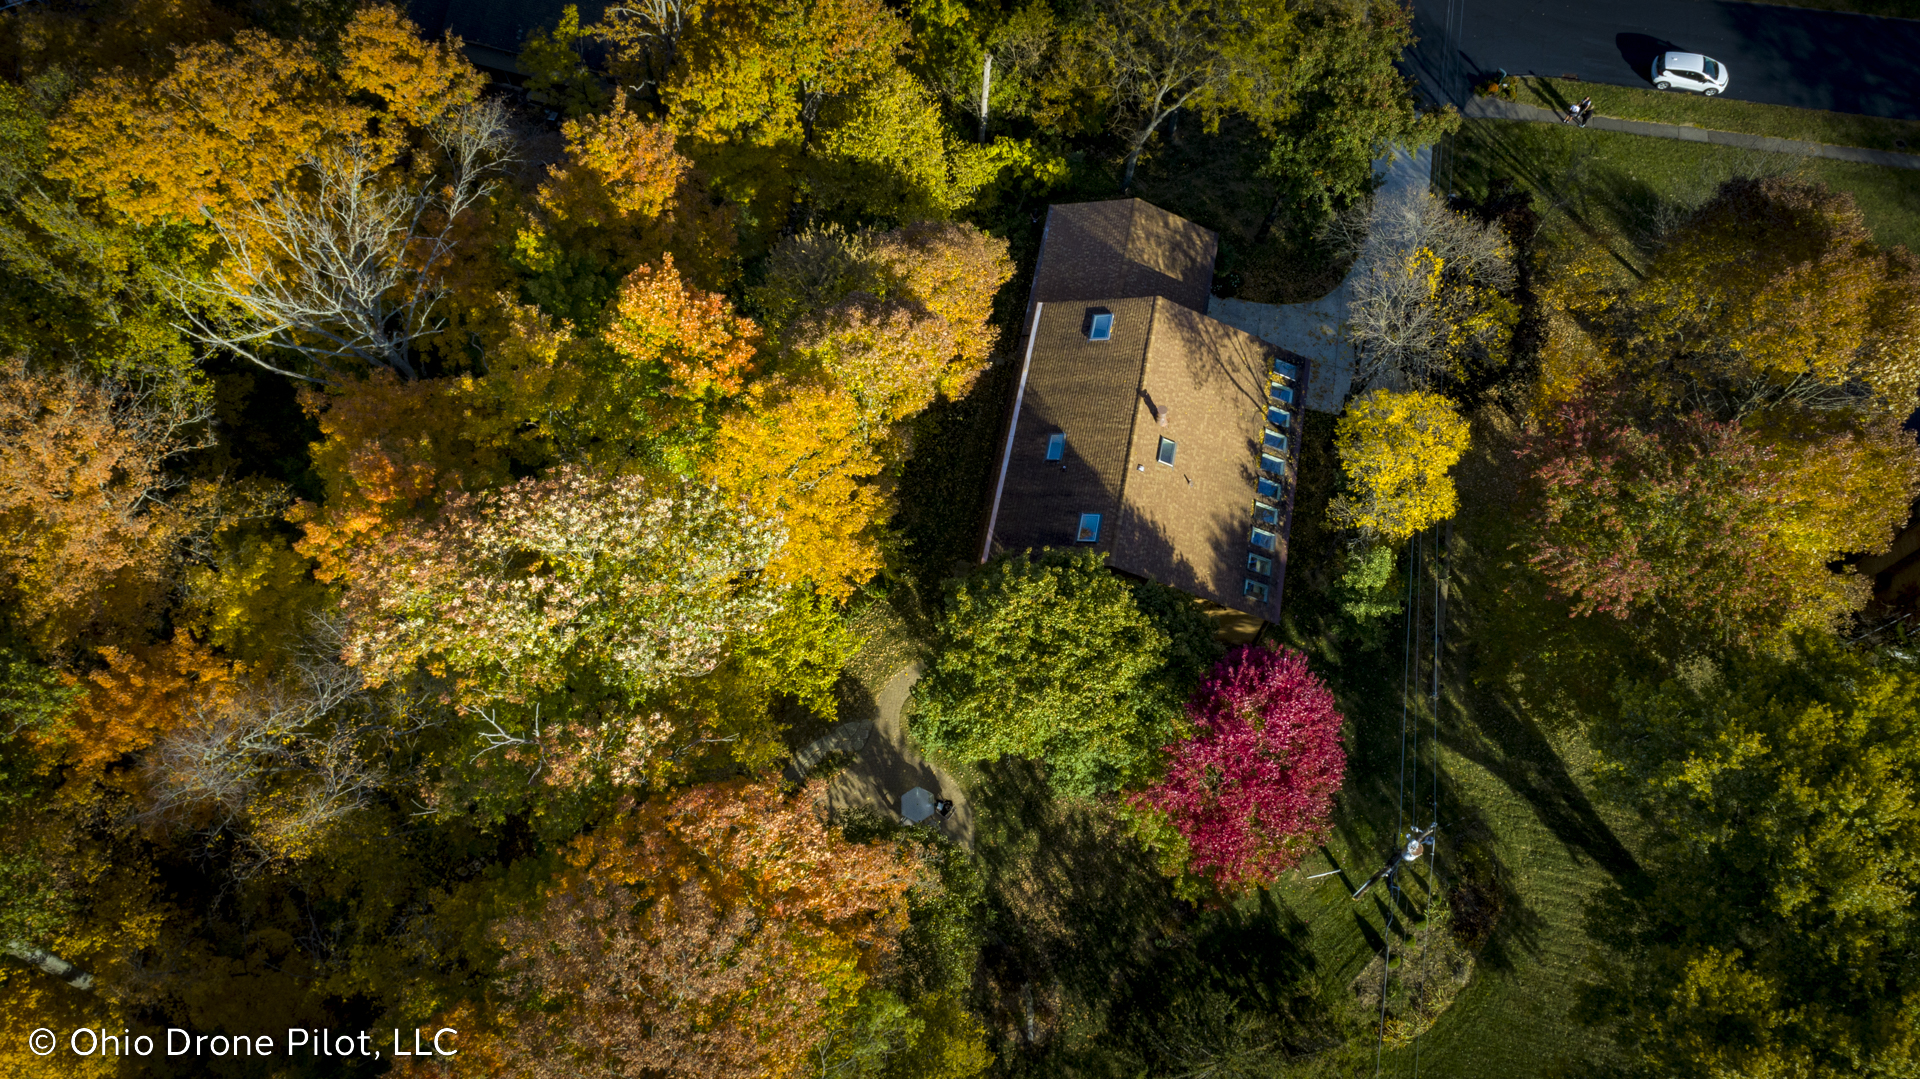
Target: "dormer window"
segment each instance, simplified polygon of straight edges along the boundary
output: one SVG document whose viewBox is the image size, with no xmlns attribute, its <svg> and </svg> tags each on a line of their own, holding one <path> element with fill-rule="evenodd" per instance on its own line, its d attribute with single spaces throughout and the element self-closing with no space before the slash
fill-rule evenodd
<svg viewBox="0 0 1920 1079">
<path fill-rule="evenodd" d="M 1290 425 L 1290 413 L 1284 409 L 1270 406 L 1267 411 L 1267 417 L 1268 423 L 1275 427 L 1287 429 Z"/>
<path fill-rule="evenodd" d="M 1055 433 L 1048 436 L 1045 459 L 1050 462 L 1062 461 L 1066 440 L 1064 433 Z"/>
<path fill-rule="evenodd" d="M 1087 325 L 1087 336 L 1090 341 L 1106 341 L 1111 339 L 1114 317 L 1112 313 L 1104 311 L 1096 311 L 1091 313 Z"/>
<path fill-rule="evenodd" d="M 1269 430 L 1264 434 L 1264 444 L 1266 448 L 1284 453 L 1288 450 L 1288 440 L 1285 434 Z"/>
</svg>

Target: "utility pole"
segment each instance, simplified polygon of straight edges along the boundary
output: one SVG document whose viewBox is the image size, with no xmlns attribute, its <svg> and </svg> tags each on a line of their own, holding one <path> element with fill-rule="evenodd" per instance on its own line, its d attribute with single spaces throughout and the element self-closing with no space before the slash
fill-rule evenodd
<svg viewBox="0 0 1920 1079">
<path fill-rule="evenodd" d="M 1384 878 L 1390 880 L 1400 867 L 1407 862 L 1417 861 L 1423 854 L 1438 826 L 1436 821 L 1425 829 L 1412 833 L 1403 848 L 1397 848 L 1384 867 L 1367 879 L 1351 897 L 1354 901 L 1361 897 L 1375 882 Z"/>
<path fill-rule="evenodd" d="M 989 111 L 989 101 L 992 67 L 992 56 L 990 51 L 985 54 L 979 109 L 979 142 L 984 146 L 987 141 L 987 130 Z"/>
</svg>

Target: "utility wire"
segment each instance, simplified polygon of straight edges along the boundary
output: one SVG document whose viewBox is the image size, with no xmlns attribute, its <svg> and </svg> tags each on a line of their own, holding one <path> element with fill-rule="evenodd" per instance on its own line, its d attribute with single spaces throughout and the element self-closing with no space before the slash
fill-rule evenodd
<svg viewBox="0 0 1920 1079">
<path fill-rule="evenodd" d="M 1408 725 L 1408 708 L 1415 668 L 1414 646 L 1419 593 L 1417 587 L 1420 547 L 1417 535 L 1409 545 L 1409 562 L 1405 609 L 1406 623 L 1403 646 L 1402 716 L 1400 765 L 1396 801 L 1396 843 L 1405 830 L 1406 756 Z M 1399 895 L 1397 875 L 1390 872 L 1388 878 L 1389 899 L 1383 937 L 1383 959 L 1380 1030 L 1376 1048 L 1376 1079 L 1382 1069 L 1392 956 L 1392 934 Z"/>
</svg>

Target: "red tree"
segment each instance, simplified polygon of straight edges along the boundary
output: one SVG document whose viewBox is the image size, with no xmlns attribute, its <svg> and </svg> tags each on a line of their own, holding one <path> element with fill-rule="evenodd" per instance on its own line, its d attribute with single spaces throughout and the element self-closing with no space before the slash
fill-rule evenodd
<svg viewBox="0 0 1920 1079">
<path fill-rule="evenodd" d="M 1195 731 L 1189 739 L 1163 748 L 1169 762 L 1164 780 L 1133 797 L 1135 805 L 1164 813 L 1190 846 L 1190 868 L 1226 886 L 1265 883 L 1298 863 L 1306 850 L 1326 836 L 1333 797 L 1341 785 L 1346 759 L 1340 733 L 1343 720 L 1326 685 L 1309 670 L 1305 656 L 1296 650 L 1249 645 L 1234 649 L 1213 668 L 1187 707 Z"/>
</svg>

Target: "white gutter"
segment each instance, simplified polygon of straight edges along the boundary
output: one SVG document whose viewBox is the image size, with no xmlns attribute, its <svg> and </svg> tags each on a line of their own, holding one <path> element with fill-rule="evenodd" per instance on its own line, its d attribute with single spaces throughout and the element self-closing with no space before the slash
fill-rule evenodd
<svg viewBox="0 0 1920 1079">
<path fill-rule="evenodd" d="M 1006 477 L 1030 368 L 1031 358 L 1037 332 L 1037 326 L 1044 306 L 1044 302 L 1036 302 L 1017 392 L 1014 411 L 1010 420 L 987 530 L 980 559 L 981 564 L 987 563 L 990 556 Z"/>
</svg>

